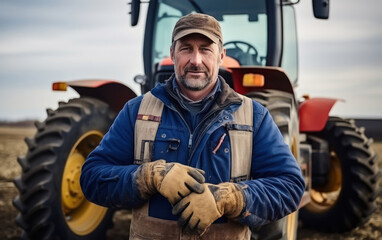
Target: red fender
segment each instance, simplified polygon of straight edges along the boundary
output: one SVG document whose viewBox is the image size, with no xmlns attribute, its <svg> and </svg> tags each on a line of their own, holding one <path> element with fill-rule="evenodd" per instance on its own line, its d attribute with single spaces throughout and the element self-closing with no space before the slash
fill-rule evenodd
<svg viewBox="0 0 382 240">
<path fill-rule="evenodd" d="M 272 89 L 286 92 L 290 93 L 294 95 L 293 87 L 287 75 L 283 69 L 276 67 L 264 67 L 252 66 L 250 67 L 247 66 L 243 67 L 230 67 L 229 69 L 232 74 L 233 78 L 233 83 L 235 91 L 239 93 L 244 95 L 251 92 L 261 90 Z M 249 73 L 258 74 L 263 76 L 265 80 L 262 86 L 251 87 L 243 86 L 243 79 L 244 75 Z"/>
<path fill-rule="evenodd" d="M 300 104 L 299 108 L 300 128 L 300 132 L 317 132 L 323 130 L 327 121 L 329 117 L 329 113 L 336 102 L 341 99 L 321 98 L 312 98 L 306 100 Z"/>
<path fill-rule="evenodd" d="M 64 82 L 56 82 L 52 85 L 63 83 L 72 88 L 80 94 L 80 96 L 86 96 L 95 98 L 103 101 L 109 104 L 109 105 L 115 112 L 119 112 L 127 101 L 137 96 L 130 88 L 123 84 L 119 82 L 111 80 L 105 80 L 90 79 L 86 80 L 79 80 Z"/>
</svg>

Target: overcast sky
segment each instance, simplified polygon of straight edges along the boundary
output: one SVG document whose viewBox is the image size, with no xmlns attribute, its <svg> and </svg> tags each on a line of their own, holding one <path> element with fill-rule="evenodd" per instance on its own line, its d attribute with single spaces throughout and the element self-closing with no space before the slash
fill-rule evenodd
<svg viewBox="0 0 382 240">
<path fill-rule="evenodd" d="M 141 15 L 139 27 L 130 27 L 127 1 L 117 0 L 112 1 L 100 0 L 33 0 L 0 0 L 0 120 L 18 120 L 28 118 L 43 120 L 46 116 L 45 108 L 57 108 L 57 102 L 78 96 L 72 89 L 66 92 L 51 92 L 51 85 L 53 81 L 95 78 L 102 78 L 118 80 L 129 86 L 139 95 L 139 86 L 132 81 L 134 75 L 143 73 L 142 53 L 144 14 Z M 340 0 L 330 1 L 330 19 L 326 21 L 314 19 L 311 7 L 311 0 L 303 0 L 296 6 L 300 49 L 300 67 L 298 95 L 309 93 L 312 97 L 319 96 L 345 99 L 345 103 L 337 103 L 331 114 L 346 117 L 382 118 L 382 29 L 380 25 L 382 21 L 382 0 L 359 1 L 355 0 Z"/>
</svg>

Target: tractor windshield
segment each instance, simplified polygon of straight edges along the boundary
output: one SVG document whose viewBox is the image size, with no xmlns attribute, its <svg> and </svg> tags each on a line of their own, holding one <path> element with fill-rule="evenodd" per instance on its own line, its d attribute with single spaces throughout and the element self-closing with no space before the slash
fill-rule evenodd
<svg viewBox="0 0 382 240">
<path fill-rule="evenodd" d="M 169 55 L 170 50 L 172 29 L 179 18 L 191 12 L 199 12 L 208 14 L 213 16 L 219 21 L 223 31 L 224 45 L 227 50 L 227 55 L 234 58 L 242 65 L 255 65 L 260 66 L 265 64 L 267 49 L 267 27 L 266 0 L 239 0 L 235 1 L 229 0 L 191 0 L 187 1 L 171 0 L 159 0 L 156 15 L 153 38 L 153 66 Z"/>
</svg>

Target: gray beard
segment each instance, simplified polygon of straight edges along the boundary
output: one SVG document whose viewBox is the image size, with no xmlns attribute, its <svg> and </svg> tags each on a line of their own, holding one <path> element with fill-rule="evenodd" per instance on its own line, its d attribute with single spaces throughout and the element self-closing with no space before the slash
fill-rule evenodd
<svg viewBox="0 0 382 240">
<path fill-rule="evenodd" d="M 195 85 L 191 84 L 192 80 L 186 78 L 186 76 L 180 76 L 179 80 L 183 87 L 189 90 L 194 91 L 199 91 L 205 89 L 212 81 L 212 79 L 207 78 L 203 79 L 202 84 Z"/>
</svg>

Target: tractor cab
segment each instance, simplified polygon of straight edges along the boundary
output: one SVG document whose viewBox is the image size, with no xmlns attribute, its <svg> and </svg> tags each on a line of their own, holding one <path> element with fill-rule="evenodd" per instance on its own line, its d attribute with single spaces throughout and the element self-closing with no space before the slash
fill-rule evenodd
<svg viewBox="0 0 382 240">
<path fill-rule="evenodd" d="M 205 13 L 211 15 L 217 19 L 222 27 L 224 42 L 228 59 L 221 69 L 219 74 L 223 76 L 232 87 L 234 81 L 229 73 L 233 71 L 229 68 L 239 67 L 262 67 L 269 66 L 283 68 L 293 85 L 297 82 L 298 74 L 298 60 L 295 15 L 293 5 L 290 1 L 270 0 L 243 0 L 239 1 L 219 0 L 212 0 L 208 1 L 198 0 L 181 1 L 177 0 L 158 0 L 149 2 L 146 23 L 144 42 L 144 63 L 145 77 L 141 76 L 135 79 L 141 84 L 143 94 L 169 77 L 174 71 L 172 65 L 169 60 L 172 30 L 179 18 L 193 12 Z M 136 24 L 139 11 L 139 2 L 132 1 L 132 25 Z"/>
</svg>

